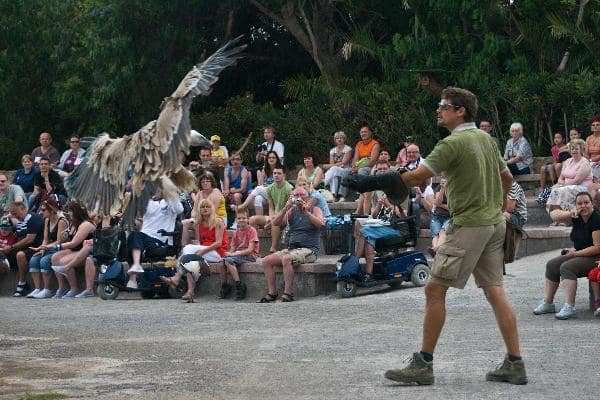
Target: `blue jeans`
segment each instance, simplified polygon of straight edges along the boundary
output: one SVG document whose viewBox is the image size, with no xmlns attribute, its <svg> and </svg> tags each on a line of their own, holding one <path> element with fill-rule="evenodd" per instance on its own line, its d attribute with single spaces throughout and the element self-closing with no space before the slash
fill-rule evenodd
<svg viewBox="0 0 600 400">
<path fill-rule="evenodd" d="M 508 164 L 508 167 L 510 171 L 513 176 L 518 175 L 520 175 L 531 174 L 529 166 L 522 169 L 517 168 L 517 164 Z"/>
<path fill-rule="evenodd" d="M 29 272 L 36 272 L 49 273 L 51 269 L 51 258 L 54 253 L 56 253 L 56 250 L 52 249 L 50 250 L 46 250 L 43 255 L 32 256 L 29 262 Z"/>
</svg>

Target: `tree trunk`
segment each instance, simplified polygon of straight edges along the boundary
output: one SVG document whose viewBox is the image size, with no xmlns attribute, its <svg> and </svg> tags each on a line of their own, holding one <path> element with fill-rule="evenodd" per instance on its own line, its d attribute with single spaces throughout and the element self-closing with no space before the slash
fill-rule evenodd
<svg viewBox="0 0 600 400">
<path fill-rule="evenodd" d="M 342 58 L 339 44 L 337 38 L 337 28 L 335 24 L 335 17 L 336 9 L 334 0 L 321 0 L 310 3 L 313 7 L 311 18 L 307 16 L 305 7 L 306 3 L 298 0 L 288 0 L 283 3 L 278 14 L 257 0 L 250 0 L 251 4 L 255 6 L 259 11 L 267 16 L 277 23 L 285 27 L 296 40 L 310 55 L 327 83 L 338 76 Z"/>
</svg>

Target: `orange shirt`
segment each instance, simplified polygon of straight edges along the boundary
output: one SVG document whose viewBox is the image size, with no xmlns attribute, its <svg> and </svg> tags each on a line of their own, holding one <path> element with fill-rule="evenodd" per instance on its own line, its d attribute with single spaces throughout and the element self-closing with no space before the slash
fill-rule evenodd
<svg viewBox="0 0 600 400">
<path fill-rule="evenodd" d="M 359 155 L 359 159 L 365 158 L 366 157 L 370 157 L 372 149 L 378 143 L 375 139 L 371 139 L 371 140 L 368 144 L 364 144 L 364 143 L 361 139 L 356 145 L 356 151 L 357 151 Z"/>
<path fill-rule="evenodd" d="M 589 155 L 590 159 L 594 156 L 600 155 L 600 137 L 597 137 L 593 135 L 591 135 L 587 137 L 586 142 L 587 154 Z"/>
</svg>

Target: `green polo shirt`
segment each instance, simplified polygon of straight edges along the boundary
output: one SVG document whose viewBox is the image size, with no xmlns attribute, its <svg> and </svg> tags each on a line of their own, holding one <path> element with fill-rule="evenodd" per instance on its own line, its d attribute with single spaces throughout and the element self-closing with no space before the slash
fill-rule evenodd
<svg viewBox="0 0 600 400">
<path fill-rule="evenodd" d="M 500 175 L 507 167 L 499 152 L 497 146 L 489 134 L 476 128 L 475 123 L 465 123 L 460 125 L 447 137 L 438 143 L 423 163 L 434 175 L 443 175 L 447 178 L 446 193 L 452 221 L 455 225 L 470 226 L 484 226 L 497 224 L 503 221 L 502 207 L 503 203 L 502 185 Z"/>
</svg>

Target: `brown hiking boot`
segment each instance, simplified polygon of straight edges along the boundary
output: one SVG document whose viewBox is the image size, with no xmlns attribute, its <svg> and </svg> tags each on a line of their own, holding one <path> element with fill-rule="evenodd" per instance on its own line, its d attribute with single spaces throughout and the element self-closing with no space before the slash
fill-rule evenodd
<svg viewBox="0 0 600 400">
<path fill-rule="evenodd" d="M 528 381 L 523 360 L 509 361 L 508 356 L 506 356 L 502 364 L 494 370 L 486 373 L 486 381 L 507 382 L 516 385 L 522 385 L 527 384 Z"/>
<path fill-rule="evenodd" d="M 415 352 L 412 357 L 408 366 L 402 369 L 393 369 L 385 372 L 384 377 L 390 380 L 406 384 L 431 385 L 434 383 L 433 367 L 433 362 L 426 362 L 419 352 Z"/>
</svg>

